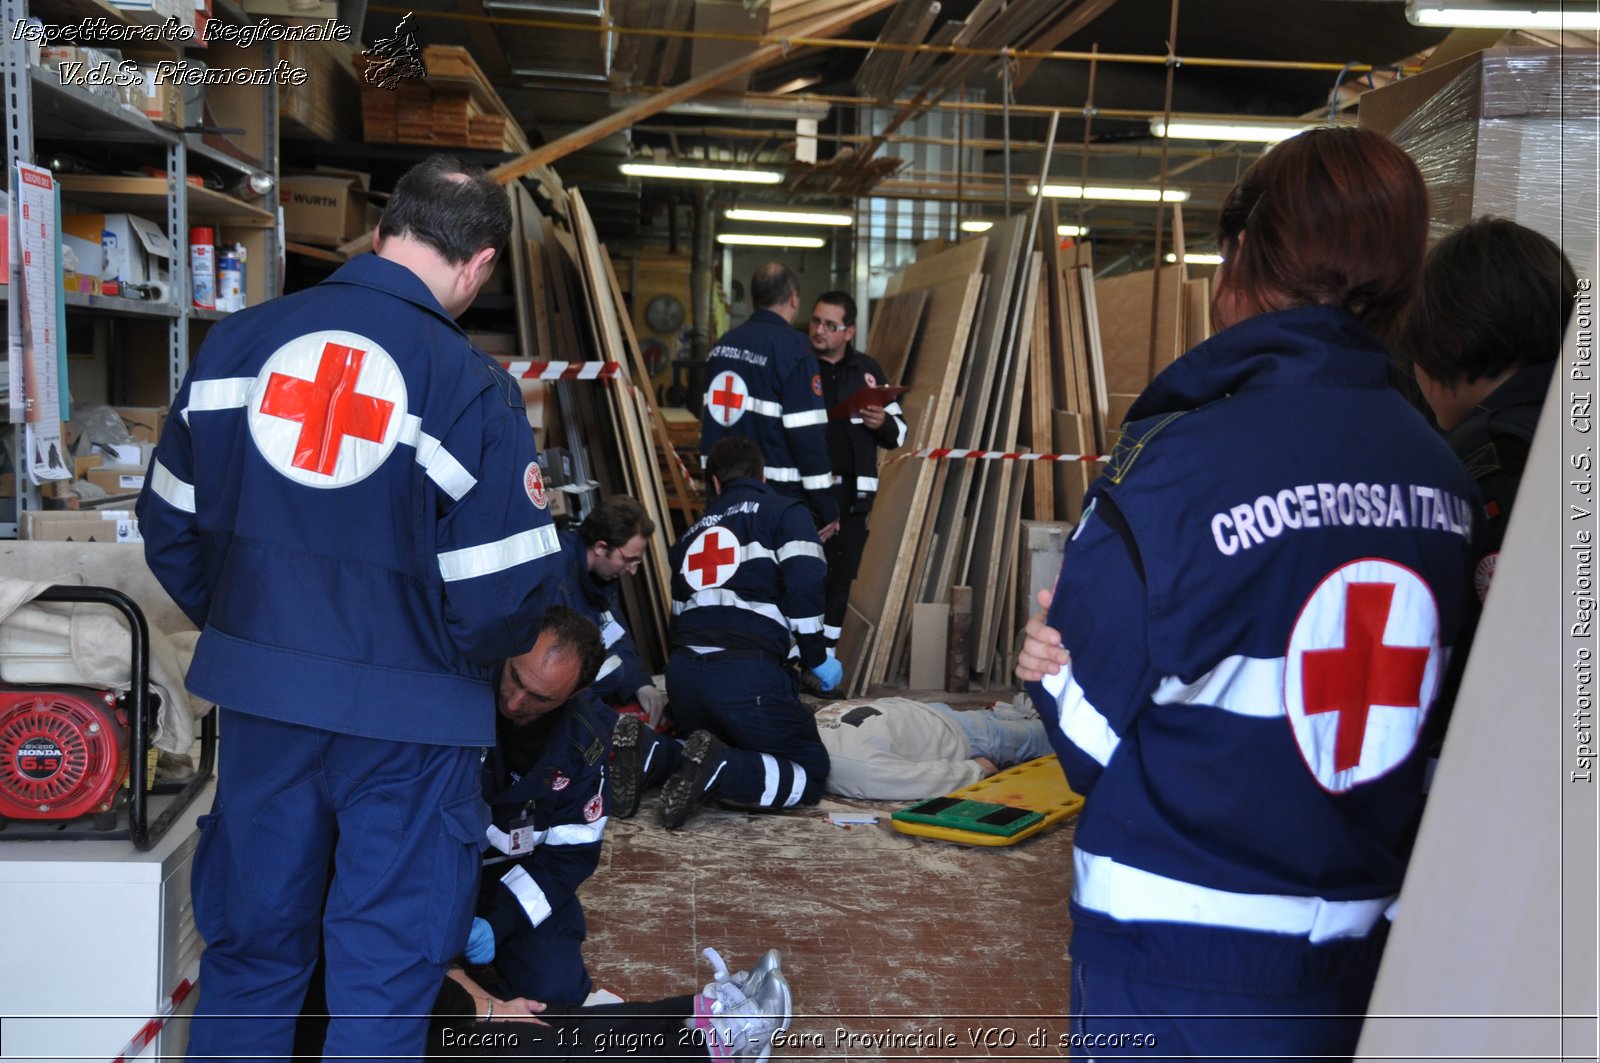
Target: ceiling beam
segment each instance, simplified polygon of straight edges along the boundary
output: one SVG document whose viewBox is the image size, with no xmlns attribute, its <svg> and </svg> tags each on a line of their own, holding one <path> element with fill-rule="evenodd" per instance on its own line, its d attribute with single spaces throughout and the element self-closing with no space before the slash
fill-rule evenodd
<svg viewBox="0 0 1600 1063">
<path fill-rule="evenodd" d="M 540 147 L 491 171 L 490 176 L 502 183 L 507 183 L 542 166 L 546 166 L 605 137 L 618 132 L 677 103 L 685 101 L 785 57 L 787 42 L 775 42 L 759 46 L 749 54 L 715 68 L 674 88 L 669 89 Z M 896 0 L 864 0 L 836 14 L 827 16 L 805 26 L 801 36 L 823 36 L 844 31 L 860 20 L 891 6 Z"/>
</svg>

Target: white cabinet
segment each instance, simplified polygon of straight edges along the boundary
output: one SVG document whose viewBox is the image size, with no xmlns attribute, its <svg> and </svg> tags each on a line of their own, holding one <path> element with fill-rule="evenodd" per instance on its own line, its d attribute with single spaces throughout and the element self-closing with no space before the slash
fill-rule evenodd
<svg viewBox="0 0 1600 1063">
<path fill-rule="evenodd" d="M 204 789 L 180 820 L 154 848 L 141 854 L 126 840 L 0 842 L 0 909 L 5 925 L 0 931 L 7 962 L 0 966 L 0 1060 L 34 1060 L 70 1057 L 112 1060 L 153 1020 L 172 1015 L 140 1057 L 181 1056 L 197 991 L 188 991 L 174 1008 L 173 995 L 196 981 L 202 944 L 194 924 L 189 885 L 199 816 L 211 807 L 215 784 Z"/>
</svg>

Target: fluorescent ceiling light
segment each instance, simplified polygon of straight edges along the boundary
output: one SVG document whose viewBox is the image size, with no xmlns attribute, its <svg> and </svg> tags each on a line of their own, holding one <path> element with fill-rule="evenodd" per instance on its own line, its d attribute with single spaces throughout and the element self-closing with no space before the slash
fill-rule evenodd
<svg viewBox="0 0 1600 1063">
<path fill-rule="evenodd" d="M 1155 203 L 1159 200 L 1167 202 L 1186 202 L 1190 197 L 1189 190 L 1169 188 L 1158 194 L 1158 189 L 1147 187 L 1088 186 L 1045 184 L 1043 196 L 1054 198 L 1122 201 Z M 1028 185 L 1029 194 L 1038 193 L 1038 184 Z"/>
<path fill-rule="evenodd" d="M 825 246 L 826 241 L 819 237 L 778 235 L 734 234 L 719 234 L 716 238 L 718 242 L 725 245 L 744 246 L 779 247 L 818 248 Z"/>
<path fill-rule="evenodd" d="M 722 168 L 703 166 L 688 166 L 627 162 L 620 165 L 621 172 L 630 176 L 682 180 L 693 180 L 736 183 L 771 184 L 781 183 L 783 175 L 773 171 Z"/>
<path fill-rule="evenodd" d="M 992 228 L 995 222 L 991 220 L 981 219 L 968 219 L 960 222 L 960 229 L 965 232 L 976 233 L 985 232 Z M 1067 224 L 1057 225 L 1056 231 L 1059 236 L 1068 237 L 1080 237 L 1086 235 L 1088 231 L 1086 227 Z"/>
<path fill-rule="evenodd" d="M 1408 0 L 1406 14 L 1409 21 L 1418 26 L 1517 29 L 1600 30 L 1600 11 L 1594 4 L 1575 0 L 1550 2 L 1514 1 L 1499 3 L 1474 3 L 1469 0 Z"/>
<path fill-rule="evenodd" d="M 1278 143 L 1311 127 L 1307 124 L 1232 121 L 1209 119 L 1175 119 L 1168 123 L 1159 118 L 1151 118 L 1150 123 L 1151 135 L 1159 137 L 1234 142 Z"/>
<path fill-rule="evenodd" d="M 730 220 L 810 225 L 839 226 L 850 226 L 853 222 L 851 215 L 838 213 L 748 208 L 731 208 L 724 211 L 724 216 Z"/>
<path fill-rule="evenodd" d="M 1191 265 L 1221 265 L 1224 256 L 1216 253 L 1207 253 L 1185 252 L 1184 257 L 1184 263 Z M 1169 252 L 1164 256 L 1166 262 L 1173 263 L 1177 261 L 1175 253 Z"/>
</svg>

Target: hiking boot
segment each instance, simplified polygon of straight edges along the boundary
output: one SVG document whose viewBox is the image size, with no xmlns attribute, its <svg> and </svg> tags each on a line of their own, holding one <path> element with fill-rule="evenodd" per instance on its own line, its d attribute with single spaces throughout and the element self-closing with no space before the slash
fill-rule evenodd
<svg viewBox="0 0 1600 1063">
<path fill-rule="evenodd" d="M 662 787 L 660 807 L 662 825 L 668 829 L 676 829 L 686 822 L 698 804 L 706 795 L 717 775 L 726 764 L 726 746 L 707 730 L 699 730 L 690 736 L 682 750 L 683 762 L 677 771 Z"/>
<path fill-rule="evenodd" d="M 616 753 L 612 779 L 612 814 L 624 820 L 636 815 L 645 784 L 644 775 L 644 743 L 641 721 L 636 717 L 625 713 L 619 715 L 611 736 L 612 745 Z"/>
<path fill-rule="evenodd" d="M 767 953 L 775 962 L 757 978 L 755 969 L 748 973 L 744 989 L 737 987 L 732 979 L 706 987 L 713 990 L 707 1039 L 712 1058 L 764 1063 L 770 1056 L 774 1035 L 788 1029 L 792 1019 L 792 995 L 786 979 L 776 964 L 776 950 Z"/>
</svg>

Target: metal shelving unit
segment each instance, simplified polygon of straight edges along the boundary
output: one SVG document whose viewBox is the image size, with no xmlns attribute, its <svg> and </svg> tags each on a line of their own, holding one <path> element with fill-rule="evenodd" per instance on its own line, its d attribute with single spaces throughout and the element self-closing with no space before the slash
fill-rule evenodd
<svg viewBox="0 0 1600 1063">
<path fill-rule="evenodd" d="M 64 84 L 52 70 L 29 65 L 27 43 L 18 40 L 13 28 L 28 17 L 27 0 L 0 0 L 0 25 L 3 29 L 5 148 L 6 185 L 16 160 L 35 162 L 35 138 L 142 144 L 164 156 L 165 179 L 106 179 L 65 175 L 60 180 L 64 199 L 109 209 L 129 209 L 162 216 L 171 249 L 172 302 L 158 303 L 110 296 L 63 293 L 67 313 L 167 320 L 167 397 L 175 396 L 189 365 L 191 321 L 212 322 L 227 316 L 224 312 L 193 309 L 186 252 L 190 217 L 265 229 L 267 252 L 252 268 L 262 270 L 263 290 L 270 296 L 278 287 L 275 205 L 259 206 L 187 183 L 191 160 L 246 176 L 264 172 L 277 183 L 277 89 L 271 85 L 261 88 L 265 157 L 258 162 L 237 158 L 204 142 L 199 132 L 173 130 L 80 87 Z M 0 519 L 0 538 L 16 538 L 23 510 L 40 507 L 39 489 L 28 482 L 23 463 L 23 426 L 13 424 L 13 454 L 18 456 L 14 519 Z M 230 0 L 214 0 L 215 14 L 241 24 L 250 18 Z M 263 65 L 269 67 L 276 62 L 276 46 L 267 41 L 260 49 Z"/>
</svg>

